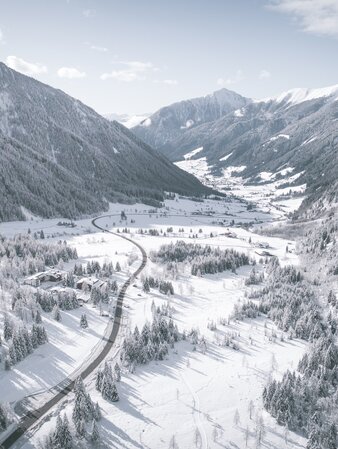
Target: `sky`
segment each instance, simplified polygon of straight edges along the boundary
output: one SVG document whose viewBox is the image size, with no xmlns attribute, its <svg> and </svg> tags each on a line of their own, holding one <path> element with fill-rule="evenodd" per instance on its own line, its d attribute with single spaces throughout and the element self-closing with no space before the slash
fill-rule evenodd
<svg viewBox="0 0 338 449">
<path fill-rule="evenodd" d="M 255 99 L 272 96 L 295 87 L 322 87 L 338 84 L 338 0 L 121 0 L 0 0 L 0 60 L 12 68 L 62 90 L 92 107 L 99 113 L 149 113 L 176 101 L 206 95 L 223 87 Z"/>
</svg>

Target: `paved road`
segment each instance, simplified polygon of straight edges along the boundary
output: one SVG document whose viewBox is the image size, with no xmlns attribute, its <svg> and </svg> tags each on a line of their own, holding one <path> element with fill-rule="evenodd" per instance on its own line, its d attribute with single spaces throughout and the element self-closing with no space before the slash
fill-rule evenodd
<svg viewBox="0 0 338 449">
<path fill-rule="evenodd" d="M 118 295 L 113 326 L 111 333 L 105 345 L 102 350 L 97 356 L 80 374 L 84 379 L 94 371 L 105 358 L 112 348 L 116 340 L 121 324 L 123 301 L 127 290 L 130 285 L 146 266 L 147 260 L 147 255 L 145 250 L 140 244 L 125 236 L 105 229 L 97 224 L 97 220 L 106 216 L 101 216 L 92 220 L 92 225 L 102 231 L 115 235 L 128 241 L 135 245 L 140 251 L 142 255 L 142 262 L 138 268 L 126 281 L 121 288 Z M 56 394 L 42 406 L 35 410 L 27 412 L 20 420 L 17 427 L 13 431 L 2 443 L 1 448 L 8 449 L 34 424 L 46 413 L 50 410 L 69 393 L 73 390 L 75 380 L 66 378 L 61 384 L 61 390 Z"/>
</svg>

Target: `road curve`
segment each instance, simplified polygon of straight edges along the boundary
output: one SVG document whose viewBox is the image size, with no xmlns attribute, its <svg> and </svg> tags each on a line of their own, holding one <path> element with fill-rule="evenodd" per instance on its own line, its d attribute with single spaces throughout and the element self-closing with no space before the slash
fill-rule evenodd
<svg viewBox="0 0 338 449">
<path fill-rule="evenodd" d="M 140 251 L 142 255 L 142 262 L 135 272 L 127 279 L 121 288 L 118 295 L 112 331 L 102 350 L 94 360 L 79 374 L 84 379 L 94 371 L 109 353 L 115 342 L 121 325 L 122 309 L 124 297 L 129 286 L 145 267 L 147 262 L 147 255 L 145 250 L 140 244 L 129 238 L 121 234 L 106 230 L 96 223 L 98 219 L 106 217 L 101 216 L 92 220 L 92 225 L 101 231 L 115 235 L 128 241 L 135 245 Z M 8 449 L 34 424 L 46 413 L 73 390 L 75 380 L 66 378 L 62 383 L 62 389 L 42 406 L 35 410 L 27 412 L 20 420 L 17 426 L 9 436 L 1 443 L 0 448 Z"/>
</svg>

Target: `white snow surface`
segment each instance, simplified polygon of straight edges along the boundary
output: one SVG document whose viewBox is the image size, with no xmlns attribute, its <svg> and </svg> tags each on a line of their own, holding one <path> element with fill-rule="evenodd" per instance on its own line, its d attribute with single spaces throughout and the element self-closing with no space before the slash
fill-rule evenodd
<svg viewBox="0 0 338 449">
<path fill-rule="evenodd" d="M 191 276 L 188 268 L 180 270 L 177 277 L 170 279 L 164 267 L 149 260 L 144 274 L 165 278 L 173 282 L 175 293 L 169 300 L 175 322 L 181 331 L 195 327 L 206 338 L 207 348 L 205 355 L 199 350 L 194 351 L 190 342 L 178 342 L 165 360 L 138 367 L 133 374 L 123 370 L 122 380 L 117 386 L 121 401 L 114 403 L 105 402 L 95 388 L 95 374 L 85 381 L 93 401 L 99 401 L 103 417 L 99 424 L 99 431 L 106 447 L 129 449 L 167 449 L 174 435 L 178 448 L 192 448 L 197 434 L 202 449 L 226 448 L 245 448 L 245 429 L 247 425 L 250 433 L 248 448 L 255 448 L 255 418 L 257 414 L 263 416 L 266 428 L 264 443 L 267 447 L 286 449 L 293 447 L 304 449 L 307 442 L 300 436 L 290 431 L 288 446 L 284 441 L 283 430 L 262 408 L 262 390 L 270 375 L 280 378 L 286 369 L 295 369 L 306 347 L 304 342 L 297 340 L 280 340 L 281 333 L 270 320 L 263 318 L 225 325 L 220 324 L 219 319 L 228 317 L 237 301 L 243 301 L 245 292 L 250 290 L 244 282 L 252 267 L 241 267 L 236 274 L 227 272 L 201 277 Z M 182 240 L 190 243 L 192 234 L 198 234 L 197 243 L 243 251 L 258 261 L 257 243 L 263 240 L 270 245 L 269 251 L 278 257 L 282 265 L 299 263 L 295 250 L 295 242 L 278 238 L 264 237 L 236 226 L 238 222 L 269 222 L 274 216 L 258 209 L 248 211 L 245 203 L 232 198 L 196 202 L 177 197 L 166 201 L 167 210 L 149 211 L 149 207 L 141 204 L 129 205 L 111 205 L 109 213 L 115 216 L 100 219 L 101 224 L 105 229 L 129 228 L 131 237 L 142 245 L 148 253 L 162 244 Z M 50 385 L 79 365 L 100 337 L 106 323 L 89 304 L 87 314 L 90 328 L 81 332 L 78 326 L 80 310 L 64 313 L 64 322 L 56 323 L 44 314 L 43 319 L 51 342 L 41 347 L 24 361 L 19 363 L 11 373 L 3 372 L 0 381 L 1 392 L 5 386 L 7 400 L 12 401 L 31 391 Z M 58 220 L 42 220 L 33 216 L 28 222 L 0 223 L 0 233 L 10 236 L 17 232 L 43 229 L 46 238 L 65 239 L 78 249 L 81 263 L 91 259 L 121 261 L 123 270 L 119 284 L 139 264 L 140 255 L 133 245 L 120 238 L 96 231 L 90 224 L 90 219 L 76 221 L 76 228 L 63 230 L 57 224 Z M 168 298 L 153 289 L 149 294 L 142 291 L 142 274 L 128 290 L 124 309 L 122 330 L 115 349 L 109 356 L 115 364 L 116 353 L 126 331 L 138 325 L 140 329 L 151 316 L 151 304 L 154 299 L 156 305 L 167 304 Z M 67 414 L 71 423 L 72 399 L 71 395 L 46 419 L 42 420 L 21 447 L 25 449 L 39 448 L 39 442 L 55 426 L 57 410 Z M 227 332 L 238 333 L 239 352 L 219 344 Z M 138 233 L 138 228 L 166 230 L 169 225 L 174 231 L 157 237 Z M 129 254 L 132 250 L 138 258 L 130 268 L 127 262 Z M 255 405 L 253 419 L 249 419 L 248 404 L 251 399 Z M 124 209 L 128 222 L 120 222 L 120 213 Z M 207 327 L 212 320 L 218 324 L 214 332 Z M 234 425 L 235 410 L 239 412 L 240 424 Z M 272 332 L 277 332 L 277 341 L 269 338 Z M 232 219 L 236 227 L 229 227 Z M 265 269 L 258 263 L 257 270 Z M 232 231 L 232 237 L 225 234 Z"/>
<path fill-rule="evenodd" d="M 295 105 L 303 102 L 321 98 L 331 97 L 337 98 L 338 94 L 338 84 L 324 88 L 297 88 L 286 91 L 277 96 L 273 97 L 266 98 L 260 101 L 265 102 L 274 101 L 278 103 L 285 101 L 288 103 Z"/>
<path fill-rule="evenodd" d="M 280 134 L 271 138 L 270 139 L 269 141 L 275 141 L 281 138 L 283 138 L 287 140 L 291 139 L 290 138 L 290 136 L 286 134 Z"/>
<path fill-rule="evenodd" d="M 191 159 L 193 156 L 197 154 L 203 150 L 203 146 L 201 147 L 200 147 L 190 152 L 185 154 L 184 157 L 185 160 Z"/>
<path fill-rule="evenodd" d="M 221 161 L 225 161 L 232 155 L 232 151 L 230 154 L 226 155 L 219 159 Z"/>
</svg>

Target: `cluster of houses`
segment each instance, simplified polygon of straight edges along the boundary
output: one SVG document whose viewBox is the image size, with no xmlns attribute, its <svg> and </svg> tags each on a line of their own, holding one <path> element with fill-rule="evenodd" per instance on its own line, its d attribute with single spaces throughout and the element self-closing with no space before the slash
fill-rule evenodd
<svg viewBox="0 0 338 449">
<path fill-rule="evenodd" d="M 46 271 L 37 273 L 25 278 L 23 284 L 35 287 L 39 287 L 43 283 L 53 283 L 64 286 L 67 275 L 68 272 L 57 269 L 51 269 Z M 83 277 L 75 281 L 76 289 L 81 290 L 84 292 L 90 292 L 92 289 L 94 287 L 102 291 L 106 290 L 107 283 L 95 277 Z"/>
<path fill-rule="evenodd" d="M 64 280 L 67 273 L 57 269 L 53 269 L 43 272 L 35 273 L 35 274 L 24 279 L 24 284 L 26 285 L 30 285 L 36 287 L 40 286 L 42 282 L 60 282 Z"/>
</svg>

